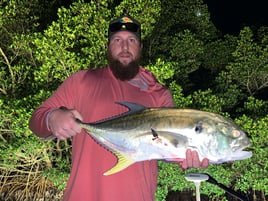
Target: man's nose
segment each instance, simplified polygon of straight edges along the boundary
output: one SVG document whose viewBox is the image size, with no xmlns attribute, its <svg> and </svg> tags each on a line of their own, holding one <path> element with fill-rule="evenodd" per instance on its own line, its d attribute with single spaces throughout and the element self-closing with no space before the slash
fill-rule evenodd
<svg viewBox="0 0 268 201">
<path fill-rule="evenodd" d="M 122 49 L 124 50 L 128 50 L 128 41 L 127 40 L 123 40 L 122 43 Z"/>
</svg>

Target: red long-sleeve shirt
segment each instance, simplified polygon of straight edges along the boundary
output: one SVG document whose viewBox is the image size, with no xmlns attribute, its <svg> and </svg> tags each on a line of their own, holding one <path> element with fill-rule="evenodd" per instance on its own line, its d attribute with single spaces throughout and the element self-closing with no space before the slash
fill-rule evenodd
<svg viewBox="0 0 268 201">
<path fill-rule="evenodd" d="M 74 74 L 64 81 L 62 85 L 38 108 L 34 112 L 30 121 L 30 129 L 37 135 L 41 137 L 46 137 L 51 134 L 46 125 L 46 115 L 52 110 L 61 106 L 78 110 L 82 116 L 84 122 L 93 122 L 126 112 L 128 110 L 124 106 L 116 104 L 117 101 L 123 101 L 134 102 L 149 107 L 154 107 L 173 106 L 173 102 L 172 97 L 168 89 L 157 83 L 152 75 L 148 70 L 141 68 L 138 76 L 129 82 L 117 80 L 113 75 L 109 67 L 93 70 L 83 70 Z M 110 169 L 117 162 L 117 158 L 110 152 L 97 143 L 84 131 L 72 138 L 72 166 L 69 180 L 64 195 L 63 201 L 153 201 L 157 183 L 157 162 L 153 160 L 152 161 L 138 162 L 122 171 L 112 175 L 107 176 L 103 176 L 103 173 Z"/>
</svg>

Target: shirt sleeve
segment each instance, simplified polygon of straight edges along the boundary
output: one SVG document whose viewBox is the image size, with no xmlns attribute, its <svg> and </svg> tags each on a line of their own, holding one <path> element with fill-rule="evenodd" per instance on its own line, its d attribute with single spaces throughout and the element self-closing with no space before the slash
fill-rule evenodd
<svg viewBox="0 0 268 201">
<path fill-rule="evenodd" d="M 74 93 L 78 90 L 73 90 L 81 78 L 81 77 L 83 73 L 79 72 L 74 74 L 65 80 L 53 94 L 43 103 L 34 111 L 29 121 L 29 126 L 30 130 L 38 136 L 43 138 L 47 137 L 52 134 L 48 127 L 47 126 L 47 115 L 52 111 L 62 106 L 73 109 L 74 104 L 74 100 L 76 96 Z"/>
</svg>

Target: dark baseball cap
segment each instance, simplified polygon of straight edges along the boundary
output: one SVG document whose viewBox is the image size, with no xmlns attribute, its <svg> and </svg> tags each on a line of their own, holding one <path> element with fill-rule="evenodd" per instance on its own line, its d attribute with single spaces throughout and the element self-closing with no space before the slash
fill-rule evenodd
<svg viewBox="0 0 268 201">
<path fill-rule="evenodd" d="M 135 20 L 135 19 L 128 15 L 123 15 L 118 18 L 110 22 L 108 32 L 108 38 L 110 39 L 111 36 L 115 33 L 119 31 L 127 31 L 131 32 L 137 36 L 140 41 L 141 39 L 141 26 L 139 22 L 140 21 Z"/>
</svg>

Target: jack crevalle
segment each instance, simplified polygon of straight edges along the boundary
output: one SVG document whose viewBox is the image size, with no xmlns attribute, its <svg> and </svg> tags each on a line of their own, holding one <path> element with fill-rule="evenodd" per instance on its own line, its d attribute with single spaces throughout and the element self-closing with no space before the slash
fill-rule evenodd
<svg viewBox="0 0 268 201">
<path fill-rule="evenodd" d="M 134 103 L 126 102 L 119 102 L 117 103 L 129 108 L 129 111 L 121 115 L 94 123 L 84 123 L 78 120 L 77 121 L 97 142 L 108 149 L 118 157 L 118 163 L 103 175 L 108 175 L 116 173 L 126 168 L 136 162 L 148 160 L 159 159 L 171 161 L 175 161 L 179 158 L 186 158 L 185 153 L 187 148 L 197 151 L 201 160 L 207 157 L 211 163 L 221 163 L 229 161 L 240 160 L 246 159 L 252 156 L 251 152 L 242 150 L 250 146 L 250 141 L 244 132 L 236 125 L 233 122 L 222 116 L 214 113 L 191 109 L 161 108 L 148 108 Z"/>
</svg>

